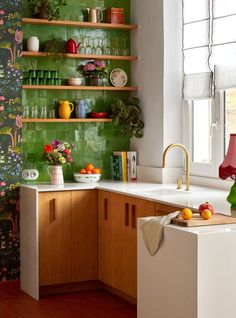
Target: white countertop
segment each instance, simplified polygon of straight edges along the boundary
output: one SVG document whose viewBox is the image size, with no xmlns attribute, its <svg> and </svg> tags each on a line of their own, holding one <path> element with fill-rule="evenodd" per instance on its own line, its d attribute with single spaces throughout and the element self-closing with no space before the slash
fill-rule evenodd
<svg viewBox="0 0 236 318">
<path fill-rule="evenodd" d="M 135 182 L 107 181 L 105 180 L 97 183 L 65 183 L 64 186 L 60 187 L 49 184 L 23 184 L 22 187 L 28 187 L 36 189 L 39 192 L 58 191 L 73 190 L 96 189 L 105 190 L 128 195 L 153 201 L 172 205 L 177 207 L 189 207 L 197 210 L 200 204 L 207 201 L 211 203 L 215 208 L 216 212 L 230 215 L 231 213 L 230 205 L 227 201 L 228 191 L 223 190 L 192 185 L 190 191 L 186 191 L 183 189 L 177 190 L 175 184 L 163 184 L 153 183 Z"/>
</svg>

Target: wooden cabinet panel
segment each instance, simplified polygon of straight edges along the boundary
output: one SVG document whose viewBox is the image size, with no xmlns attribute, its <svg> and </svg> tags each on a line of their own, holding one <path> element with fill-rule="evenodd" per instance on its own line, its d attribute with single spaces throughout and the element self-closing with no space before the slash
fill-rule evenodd
<svg viewBox="0 0 236 318">
<path fill-rule="evenodd" d="M 108 285 L 113 286 L 112 261 L 113 256 L 112 243 L 113 234 L 112 231 L 112 220 L 113 216 L 112 214 L 111 207 L 110 192 L 99 190 L 98 193 L 98 279 Z"/>
<path fill-rule="evenodd" d="M 71 191 L 72 205 L 72 210 L 71 221 L 72 219 L 71 240 L 72 254 L 71 258 L 72 264 L 72 282 L 84 281 L 89 280 L 97 280 L 97 211 L 97 190 L 82 190 L 78 191 Z"/>
<path fill-rule="evenodd" d="M 99 190 L 98 199 L 99 236 L 98 234 L 99 242 L 99 279 L 103 282 L 115 288 L 133 298 L 136 298 L 137 288 L 137 217 L 155 215 L 155 203 L 153 202 L 124 195 Z"/>
<path fill-rule="evenodd" d="M 156 215 L 158 216 L 165 215 L 169 213 L 174 212 L 180 209 L 177 207 L 176 207 L 169 205 L 160 203 L 156 203 L 155 207 L 156 211 Z"/>
<path fill-rule="evenodd" d="M 71 261 L 70 257 L 71 253 L 71 242 L 69 233 L 71 232 L 71 196 L 70 192 L 49 192 L 45 193 L 39 193 L 39 265 L 40 271 L 39 275 L 40 285 L 49 285 L 63 283 L 71 282 Z"/>
</svg>

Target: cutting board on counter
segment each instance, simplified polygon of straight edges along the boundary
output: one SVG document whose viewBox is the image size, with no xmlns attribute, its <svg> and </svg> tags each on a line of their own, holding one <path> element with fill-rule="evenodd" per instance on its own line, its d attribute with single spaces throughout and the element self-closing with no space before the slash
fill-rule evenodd
<svg viewBox="0 0 236 318">
<path fill-rule="evenodd" d="M 192 215 L 194 216 L 189 220 L 183 220 L 181 217 L 172 219 L 172 224 L 188 227 L 203 226 L 215 225 L 226 224 L 236 224 L 236 218 L 230 216 L 217 213 L 213 214 L 211 218 L 208 220 L 206 220 L 202 219 L 198 213 Z"/>
</svg>

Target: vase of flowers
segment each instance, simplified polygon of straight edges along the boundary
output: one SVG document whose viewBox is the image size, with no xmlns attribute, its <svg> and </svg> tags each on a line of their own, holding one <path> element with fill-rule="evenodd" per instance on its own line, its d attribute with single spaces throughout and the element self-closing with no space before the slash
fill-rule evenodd
<svg viewBox="0 0 236 318">
<path fill-rule="evenodd" d="M 61 186 L 64 184 L 64 180 L 62 166 L 64 164 L 69 164 L 74 161 L 73 160 L 71 154 L 71 150 L 74 146 L 74 145 L 67 142 L 62 142 L 58 140 L 54 140 L 49 144 L 47 144 L 44 146 L 42 158 L 49 166 L 47 169 L 52 184 Z"/>
<path fill-rule="evenodd" d="M 90 61 L 84 65 L 80 65 L 79 68 L 80 71 L 82 68 L 82 72 L 85 77 L 87 80 L 88 85 L 93 86 L 102 86 L 104 77 L 106 77 L 107 73 L 107 69 L 106 65 L 104 61 L 100 61 L 94 60 L 96 61 Z"/>
</svg>

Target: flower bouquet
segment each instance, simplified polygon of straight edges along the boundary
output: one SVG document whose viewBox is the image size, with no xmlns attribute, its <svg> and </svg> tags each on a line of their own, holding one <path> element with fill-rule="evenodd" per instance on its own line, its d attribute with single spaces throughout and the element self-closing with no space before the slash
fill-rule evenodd
<svg viewBox="0 0 236 318">
<path fill-rule="evenodd" d="M 71 156 L 71 150 L 74 146 L 74 145 L 67 142 L 62 142 L 58 140 L 55 140 L 50 143 L 52 144 L 47 144 L 44 146 L 42 158 L 47 164 L 55 166 L 59 166 L 64 164 L 73 162 L 73 160 Z"/>
</svg>

